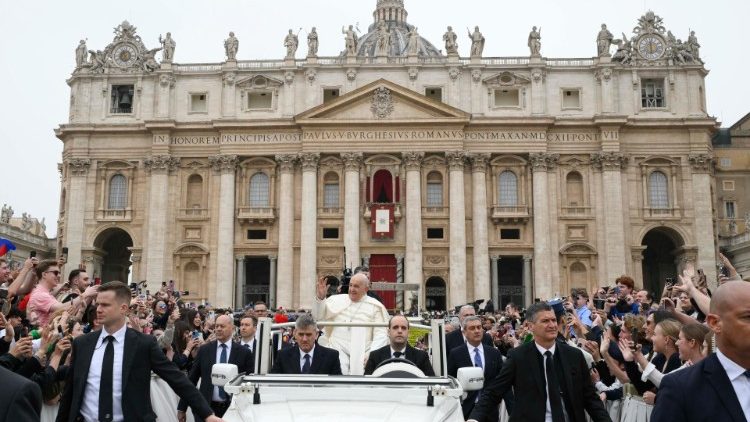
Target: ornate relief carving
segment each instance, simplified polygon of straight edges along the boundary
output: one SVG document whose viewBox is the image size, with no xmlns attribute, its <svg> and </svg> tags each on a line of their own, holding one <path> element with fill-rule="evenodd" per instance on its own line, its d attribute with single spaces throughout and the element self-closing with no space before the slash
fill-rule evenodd
<svg viewBox="0 0 750 422">
<path fill-rule="evenodd" d="M 179 158 L 173 157 L 169 155 L 153 155 L 155 156 L 148 157 L 143 161 L 145 168 L 149 171 L 169 171 L 173 170 L 178 166 L 180 161 Z"/>
<path fill-rule="evenodd" d="M 314 68 L 309 68 L 305 73 L 306 78 L 308 81 L 308 82 L 312 84 L 315 80 L 317 76 L 317 70 Z"/>
<path fill-rule="evenodd" d="M 704 173 L 709 172 L 713 169 L 714 161 L 714 157 L 709 154 L 699 154 L 697 155 L 690 155 L 689 159 L 693 172 L 702 172 Z"/>
<path fill-rule="evenodd" d="M 394 109 L 393 99 L 390 90 L 384 87 L 380 87 L 375 90 L 371 101 L 371 110 L 376 117 L 381 119 L 390 116 Z"/>
<path fill-rule="evenodd" d="M 613 72 L 612 68 L 606 67 L 607 68 L 598 69 L 596 70 L 594 75 L 598 82 L 607 81 L 611 79 Z"/>
<path fill-rule="evenodd" d="M 448 162 L 448 166 L 450 170 L 462 170 L 466 161 L 466 155 L 464 151 L 447 151 L 446 154 L 446 158 Z"/>
<path fill-rule="evenodd" d="M 290 85 L 294 82 L 295 74 L 293 71 L 286 71 L 284 75 L 284 80 L 286 84 Z"/>
<path fill-rule="evenodd" d="M 363 160 L 363 153 L 342 153 L 341 157 L 344 162 L 345 170 L 350 170 L 359 171 L 361 165 Z"/>
<path fill-rule="evenodd" d="M 420 170 L 424 156 L 424 152 L 404 152 L 402 155 L 404 166 L 406 170 Z"/>
<path fill-rule="evenodd" d="M 224 74 L 223 78 L 223 82 L 225 86 L 231 86 L 235 84 L 236 78 L 236 74 L 233 72 L 228 73 Z"/>
<path fill-rule="evenodd" d="M 456 81 L 459 76 L 460 76 L 461 72 L 460 68 L 456 67 L 451 67 L 448 72 L 448 74 L 451 80 Z"/>
<path fill-rule="evenodd" d="M 482 75 L 482 71 L 479 69 L 473 69 L 471 73 L 472 78 L 475 83 L 479 83 L 481 81 Z"/>
<path fill-rule="evenodd" d="M 475 153 L 467 155 L 472 165 L 472 172 L 485 172 L 488 164 L 490 160 L 491 154 L 487 153 Z"/>
<path fill-rule="evenodd" d="M 408 70 L 409 79 L 413 81 L 417 79 L 419 73 L 419 69 L 416 67 L 410 67 Z"/>
<path fill-rule="evenodd" d="M 357 74 L 357 70 L 355 68 L 351 68 L 347 70 L 346 74 L 349 81 L 352 82 L 356 79 Z"/>
<path fill-rule="evenodd" d="M 160 86 L 164 87 L 162 88 L 168 88 L 166 87 L 172 88 L 174 87 L 176 80 L 174 76 L 170 74 L 161 74 L 159 80 Z"/>
<path fill-rule="evenodd" d="M 283 172 L 293 172 L 295 164 L 297 160 L 297 156 L 293 154 L 280 154 L 275 156 L 275 159 L 280 171 Z"/>
<path fill-rule="evenodd" d="M 446 257 L 437 255 L 438 256 L 425 256 L 425 264 L 432 265 L 438 265 L 445 262 L 445 258 Z"/>
<path fill-rule="evenodd" d="M 531 153 L 529 156 L 529 161 L 531 162 L 533 171 L 547 171 L 555 168 L 559 161 L 559 154 L 539 153 Z"/>
<path fill-rule="evenodd" d="M 317 170 L 320 158 L 320 153 L 302 153 L 298 155 L 298 159 L 301 164 L 303 171 L 315 171 Z"/>
<path fill-rule="evenodd" d="M 234 172 L 236 169 L 239 162 L 239 159 L 237 155 L 217 155 L 208 157 L 209 163 L 213 170 L 219 172 Z"/>
<path fill-rule="evenodd" d="M 591 153 L 591 161 L 594 168 L 606 170 L 622 170 L 627 165 L 629 158 L 625 154 L 612 152 Z"/>
<path fill-rule="evenodd" d="M 91 163 L 89 159 L 83 158 L 72 158 L 67 161 L 68 166 L 68 170 L 72 175 L 77 176 L 82 176 L 87 174 L 89 168 Z"/>
<path fill-rule="evenodd" d="M 542 82 L 546 79 L 546 71 L 545 73 L 543 69 L 536 68 L 531 71 L 532 80 L 537 83 Z"/>
<path fill-rule="evenodd" d="M 328 255 L 330 256 L 322 256 L 320 262 L 323 264 L 331 265 L 336 264 L 339 260 L 338 256 L 332 255 Z"/>
</svg>

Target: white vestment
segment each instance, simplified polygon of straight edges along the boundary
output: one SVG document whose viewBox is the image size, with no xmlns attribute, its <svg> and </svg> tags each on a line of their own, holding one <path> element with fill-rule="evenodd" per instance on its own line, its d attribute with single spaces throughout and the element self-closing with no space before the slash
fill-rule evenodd
<svg viewBox="0 0 750 422">
<path fill-rule="evenodd" d="M 313 316 L 318 321 L 353 322 L 377 322 L 388 323 L 390 317 L 384 305 L 372 297 L 365 296 L 358 302 L 352 302 L 347 294 L 337 294 L 322 301 L 316 299 L 315 305 L 312 310 Z M 349 358 L 351 354 L 351 327 L 324 327 L 325 335 L 318 340 L 321 345 L 338 350 L 343 374 L 350 374 Z M 387 334 L 387 327 L 364 327 L 365 334 L 364 357 L 369 356 L 369 352 L 389 344 Z M 362 374 L 364 367 L 364 362 L 360 362 L 362 370 L 352 372 Z"/>
</svg>

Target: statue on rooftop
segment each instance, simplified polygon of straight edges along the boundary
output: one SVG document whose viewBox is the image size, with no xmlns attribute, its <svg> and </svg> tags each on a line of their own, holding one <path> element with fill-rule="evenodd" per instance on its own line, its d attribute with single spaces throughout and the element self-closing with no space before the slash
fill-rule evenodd
<svg viewBox="0 0 750 422">
<path fill-rule="evenodd" d="M 357 52 L 358 42 L 358 38 L 353 25 L 349 25 L 348 29 L 342 28 L 342 33 L 345 34 L 345 50 L 347 56 L 356 56 Z"/>
<path fill-rule="evenodd" d="M 476 25 L 473 33 L 467 29 L 467 31 L 472 43 L 470 57 L 481 57 L 482 55 L 485 43 L 485 39 L 481 32 L 479 31 L 479 27 Z"/>
<path fill-rule="evenodd" d="M 406 50 L 408 56 L 414 56 L 418 55 L 420 47 L 420 37 L 417 30 L 417 26 L 412 27 L 408 34 L 408 41 Z"/>
<path fill-rule="evenodd" d="M 308 35 L 307 39 L 308 45 L 308 50 L 307 57 L 316 57 L 318 52 L 319 43 L 318 34 L 315 27 L 313 27 Z"/>
<path fill-rule="evenodd" d="M 76 68 L 80 68 L 87 63 L 87 56 L 88 52 L 85 40 L 80 40 L 79 45 L 77 46 L 75 54 L 76 58 Z"/>
<path fill-rule="evenodd" d="M 451 26 L 447 26 L 447 32 L 443 35 L 443 39 L 445 43 L 445 47 L 447 55 L 457 55 L 458 53 L 457 35 L 456 35 Z"/>
<path fill-rule="evenodd" d="M 236 56 L 238 51 L 239 41 L 235 36 L 234 32 L 230 32 L 229 37 L 224 41 L 225 51 L 227 57 L 227 61 L 236 61 Z"/>
<path fill-rule="evenodd" d="M 294 59 L 299 43 L 298 35 L 294 34 L 292 29 L 289 29 L 287 34 L 284 40 L 284 45 L 286 48 L 286 59 Z"/>
<path fill-rule="evenodd" d="M 174 51 L 176 47 L 176 43 L 171 37 L 171 33 L 167 31 L 166 36 L 163 40 L 160 34 L 159 41 L 162 46 L 162 61 L 165 63 L 171 63 L 173 59 L 174 55 Z"/>
<path fill-rule="evenodd" d="M 695 35 L 695 31 L 691 31 L 686 43 L 688 49 L 691 54 L 695 59 L 699 59 L 700 57 L 699 53 L 700 45 Z"/>
<path fill-rule="evenodd" d="M 376 45 L 376 56 L 388 56 L 390 51 L 391 41 L 391 33 L 385 21 L 381 21 L 379 24 Z"/>
<path fill-rule="evenodd" d="M 612 33 L 608 30 L 606 24 L 602 24 L 601 29 L 598 34 L 597 39 L 597 51 L 598 57 L 610 57 L 611 55 L 609 50 L 612 43 L 613 37 Z"/>
<path fill-rule="evenodd" d="M 541 27 L 538 31 L 536 26 L 533 26 L 532 30 L 529 34 L 527 43 L 530 50 L 530 55 L 533 57 L 537 57 L 541 56 L 540 52 L 541 48 Z"/>
</svg>

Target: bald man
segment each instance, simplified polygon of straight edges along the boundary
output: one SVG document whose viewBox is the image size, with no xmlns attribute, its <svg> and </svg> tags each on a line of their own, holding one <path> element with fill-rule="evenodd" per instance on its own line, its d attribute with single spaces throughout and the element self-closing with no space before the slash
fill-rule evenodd
<svg viewBox="0 0 750 422">
<path fill-rule="evenodd" d="M 358 273 L 351 277 L 348 293 L 335 295 L 326 298 L 327 287 L 325 276 L 318 280 L 316 288 L 316 302 L 312 310 L 313 316 L 317 321 L 356 322 L 377 322 L 387 324 L 389 320 L 389 315 L 385 307 L 377 300 L 367 295 L 369 288 L 369 278 L 363 273 Z M 388 345 L 387 328 L 383 327 L 366 327 L 365 332 L 364 354 L 350 363 L 350 359 L 354 350 L 351 346 L 351 329 L 347 327 L 326 327 L 324 336 L 318 339 L 320 344 L 338 350 L 342 370 L 342 374 L 362 375 L 364 371 L 364 362 L 370 351 Z"/>
<path fill-rule="evenodd" d="M 231 340 L 234 332 L 234 321 L 230 316 L 221 315 L 216 318 L 214 329 L 216 339 L 201 346 L 190 370 L 189 378 L 193 384 L 197 385 L 198 381 L 201 380 L 200 392 L 210 405 L 215 414 L 220 417 L 224 415 L 231 401 L 230 397 L 221 387 L 215 386 L 211 383 L 211 376 L 212 368 L 215 363 L 228 363 L 237 365 L 239 373 L 253 373 L 254 356 L 252 351 Z M 178 420 L 182 422 L 186 420 L 187 403 L 181 399 L 178 406 Z"/>
<path fill-rule="evenodd" d="M 713 420 L 718 421 L 750 421 L 750 283 L 742 281 L 731 281 L 719 287 L 711 300 L 709 314 L 705 320 L 715 335 L 718 351 L 691 367 L 668 374 L 663 378 L 658 392 L 654 410 L 651 417 L 651 422 L 683 421 L 687 422 Z"/>
</svg>

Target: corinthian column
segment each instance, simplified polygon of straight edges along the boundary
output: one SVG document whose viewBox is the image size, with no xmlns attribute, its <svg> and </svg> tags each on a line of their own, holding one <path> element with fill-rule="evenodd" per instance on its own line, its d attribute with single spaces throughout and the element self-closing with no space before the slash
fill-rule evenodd
<svg viewBox="0 0 750 422">
<path fill-rule="evenodd" d="M 299 307 L 311 310 L 313 303 L 313 298 L 317 274 L 317 172 L 320 155 L 316 153 L 302 153 L 299 158 L 302 167 L 301 230 L 300 271 L 299 278 L 300 282 L 299 291 Z"/>
<path fill-rule="evenodd" d="M 165 274 L 165 259 L 167 215 L 168 183 L 169 172 L 177 166 L 179 159 L 166 155 L 154 155 L 144 160 L 145 169 L 150 172 L 149 183 L 150 187 L 149 194 L 148 221 L 145 249 L 146 263 L 146 278 L 148 282 L 148 288 L 153 291 L 158 290 L 160 283 L 168 278 L 170 274 Z"/>
<path fill-rule="evenodd" d="M 627 157 L 620 153 L 610 152 L 592 153 L 591 158 L 594 167 L 602 170 L 603 201 L 604 205 L 603 214 L 605 233 L 606 262 L 607 280 L 612 281 L 622 275 L 627 274 L 626 259 L 625 244 L 623 208 L 622 183 L 621 171 L 628 161 Z"/>
<path fill-rule="evenodd" d="M 408 284 L 413 284 L 422 285 L 423 272 L 422 265 L 422 241 L 421 208 L 421 164 L 424 157 L 424 153 L 418 152 L 407 152 L 403 154 L 403 161 L 406 172 L 406 239 L 404 268 L 405 282 Z M 411 298 L 407 294 L 407 302 L 404 309 L 410 309 L 411 305 Z"/>
<path fill-rule="evenodd" d="M 234 254 L 235 204 L 235 176 L 237 165 L 239 161 L 237 155 L 219 155 L 209 157 L 209 162 L 214 170 L 220 174 L 220 184 L 216 260 L 215 277 L 213 285 L 215 302 L 219 306 L 231 306 L 235 283 L 241 283 L 243 280 L 236 280 L 234 284 L 230 275 L 234 273 Z"/>
<path fill-rule="evenodd" d="M 69 248 L 68 257 L 68 261 L 72 266 L 77 267 L 82 261 L 81 250 L 83 246 L 84 226 L 84 215 L 86 202 L 86 181 L 89 168 L 91 163 L 89 159 L 79 158 L 73 158 L 66 161 L 68 170 L 67 175 L 70 179 L 70 183 L 67 192 L 69 206 L 65 213 L 65 229 L 64 244 Z"/>
<path fill-rule="evenodd" d="M 343 153 L 341 156 L 344 162 L 345 172 L 345 194 L 344 227 L 344 243 L 346 259 L 345 266 L 351 263 L 355 266 L 359 265 L 360 261 L 360 226 L 359 228 L 360 220 L 359 214 L 360 210 L 359 173 L 362 160 L 362 153 Z"/>
<path fill-rule="evenodd" d="M 275 306 L 293 307 L 294 277 L 294 252 L 293 248 L 294 234 L 294 206 L 293 202 L 294 194 L 294 167 L 297 156 L 288 154 L 275 156 L 280 173 L 279 206 L 278 211 L 279 215 L 278 230 L 278 261 L 277 270 L 276 296 Z"/>
<path fill-rule="evenodd" d="M 553 293 L 553 280 L 551 280 L 551 253 L 549 232 L 550 230 L 547 173 L 557 162 L 560 156 L 544 153 L 531 153 L 530 157 L 533 173 L 533 202 L 534 244 L 534 290 L 539 298 L 546 299 L 551 298 Z"/>
<path fill-rule="evenodd" d="M 475 154 L 470 156 L 472 167 L 472 222 L 473 244 L 473 269 L 474 299 L 488 299 L 492 298 L 490 283 L 488 239 L 487 216 L 486 177 L 486 168 L 491 154 Z"/>
<path fill-rule="evenodd" d="M 707 154 L 689 155 L 689 161 L 691 165 L 693 196 L 692 201 L 695 217 L 695 238 L 698 248 L 697 267 L 704 269 L 707 279 L 711 281 L 716 280 L 715 250 L 713 241 L 714 237 L 714 227 L 712 222 L 711 191 L 711 172 L 714 164 L 713 157 Z"/>
<path fill-rule="evenodd" d="M 446 153 L 449 170 L 450 197 L 449 210 L 450 219 L 449 224 L 449 234 L 450 296 L 449 307 L 465 304 L 467 300 L 466 287 L 466 253 L 464 179 L 464 165 L 466 158 L 463 151 L 451 151 Z"/>
</svg>

